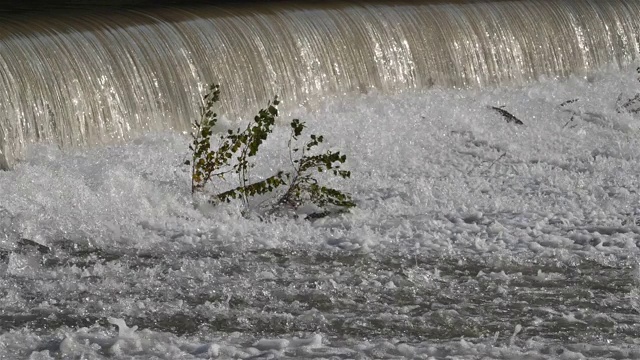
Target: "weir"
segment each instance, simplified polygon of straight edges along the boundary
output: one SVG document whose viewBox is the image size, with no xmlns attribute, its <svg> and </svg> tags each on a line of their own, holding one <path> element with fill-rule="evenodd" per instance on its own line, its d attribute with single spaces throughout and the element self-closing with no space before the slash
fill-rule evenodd
<svg viewBox="0 0 640 360">
<path fill-rule="evenodd" d="M 26 145 L 35 142 L 51 142 L 63 147 L 106 143 L 126 139 L 148 131 L 188 130 L 197 113 L 204 85 L 214 82 L 222 84 L 224 113 L 237 117 L 251 114 L 277 93 L 287 104 L 314 101 L 331 94 L 377 91 L 391 93 L 434 86 L 459 87 L 507 86 L 526 83 L 542 77 L 557 77 L 585 73 L 604 66 L 624 67 L 636 61 L 640 53 L 640 3 L 634 0 L 549 0 L 497 1 L 444 1 L 284 3 L 178 7 L 50 14 L 7 14 L 0 16 L 0 168 L 10 168 L 21 156 Z"/>
</svg>

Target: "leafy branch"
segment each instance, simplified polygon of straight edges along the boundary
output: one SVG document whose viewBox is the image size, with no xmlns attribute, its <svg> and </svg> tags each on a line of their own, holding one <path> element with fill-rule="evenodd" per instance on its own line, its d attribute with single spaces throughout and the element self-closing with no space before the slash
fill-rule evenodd
<svg viewBox="0 0 640 360">
<path fill-rule="evenodd" d="M 203 99 L 203 104 L 200 110 L 200 120 L 193 123 L 192 142 L 189 148 L 192 153 L 192 158 L 184 163 L 191 166 L 191 193 L 205 192 L 205 186 L 216 178 L 224 179 L 226 174 L 236 174 L 239 185 L 229 190 L 213 194 L 211 203 L 224 202 L 240 199 L 248 210 L 251 197 L 272 193 L 281 187 L 286 188 L 273 204 L 272 213 L 283 207 L 297 209 L 306 204 L 311 203 L 322 209 L 321 215 L 330 213 L 329 206 L 343 210 L 356 206 L 349 194 L 320 184 L 314 175 L 325 172 L 344 179 L 349 178 L 351 173 L 341 168 L 347 157 L 339 152 L 327 151 L 323 153 L 308 154 L 324 141 L 324 137 L 312 134 L 303 146 L 296 146 L 307 124 L 297 119 L 290 121 L 291 133 L 288 143 L 290 162 L 293 170 L 282 171 L 256 182 L 251 182 L 250 171 L 255 165 L 255 159 L 261 146 L 273 131 L 280 101 L 275 96 L 265 109 L 261 109 L 245 129 L 228 130 L 225 134 L 218 134 L 218 148 L 212 148 L 211 141 L 214 127 L 219 118 L 214 109 L 215 105 L 220 99 L 220 85 L 211 85 Z"/>
</svg>

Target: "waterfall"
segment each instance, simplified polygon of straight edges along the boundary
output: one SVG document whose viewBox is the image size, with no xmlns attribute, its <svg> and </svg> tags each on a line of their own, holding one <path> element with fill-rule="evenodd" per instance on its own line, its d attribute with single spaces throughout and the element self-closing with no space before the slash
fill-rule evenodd
<svg viewBox="0 0 640 360">
<path fill-rule="evenodd" d="M 542 0 L 496 1 L 467 1 L 343 2 L 303 4 L 281 3 L 235 6 L 202 6 L 39 15 L 4 15 L 0 19 L 0 168 L 10 168 L 30 142 L 52 142 L 62 147 L 98 144 L 129 138 L 144 132 L 172 129 L 186 131 L 196 116 L 204 85 L 213 82 L 222 84 L 224 110 L 234 116 L 247 115 L 245 109 L 253 112 L 276 94 L 290 103 L 299 103 L 335 94 L 375 90 L 388 93 L 434 86 L 463 87 L 503 86 L 531 82 L 543 76 L 556 77 L 585 73 L 603 66 L 625 66 L 637 60 L 640 50 L 640 3 L 633 0 Z"/>
</svg>

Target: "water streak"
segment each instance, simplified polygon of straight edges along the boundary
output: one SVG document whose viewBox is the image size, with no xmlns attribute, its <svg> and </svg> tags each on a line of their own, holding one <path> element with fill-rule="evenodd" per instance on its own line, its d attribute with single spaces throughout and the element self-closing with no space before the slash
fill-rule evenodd
<svg viewBox="0 0 640 360">
<path fill-rule="evenodd" d="M 532 1 L 341 3 L 302 5 L 287 4 L 232 7 L 201 7 L 119 11 L 107 13 L 0 18 L 0 168 L 10 168 L 28 143 L 39 141 L 55 142 L 63 147 L 102 143 L 128 138 L 142 132 L 169 129 L 186 130 L 197 112 L 203 86 L 211 81 L 223 84 L 225 110 L 236 116 L 246 115 L 247 108 L 253 111 L 276 93 L 291 103 L 309 102 L 328 94 L 371 91 L 392 92 L 434 86 L 461 87 L 521 84 L 546 76 L 560 76 L 586 72 L 604 66 L 625 66 L 638 59 L 640 52 L 640 3 L 631 0 Z"/>
</svg>

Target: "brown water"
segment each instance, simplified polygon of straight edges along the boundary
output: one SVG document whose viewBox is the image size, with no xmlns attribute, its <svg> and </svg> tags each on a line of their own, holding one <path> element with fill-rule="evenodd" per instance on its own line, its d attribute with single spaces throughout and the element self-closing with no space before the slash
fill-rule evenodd
<svg viewBox="0 0 640 360">
<path fill-rule="evenodd" d="M 543 76 L 556 77 L 585 73 L 604 66 L 626 66 L 639 57 L 640 3 L 633 1 L 534 1 L 452 2 L 340 2 L 298 5 L 287 3 L 218 7 L 213 6 L 49 15 L 8 15 L 0 19 L 0 167 L 10 168 L 28 143 L 47 140 L 63 147 L 102 143 L 129 138 L 143 132 L 170 129 L 185 131 L 196 114 L 203 87 L 210 82 L 222 83 L 225 110 L 234 118 L 251 113 L 276 93 L 289 104 L 311 103 L 329 94 L 376 91 L 391 93 L 434 86 L 453 87 L 501 86 L 527 83 Z"/>
</svg>

